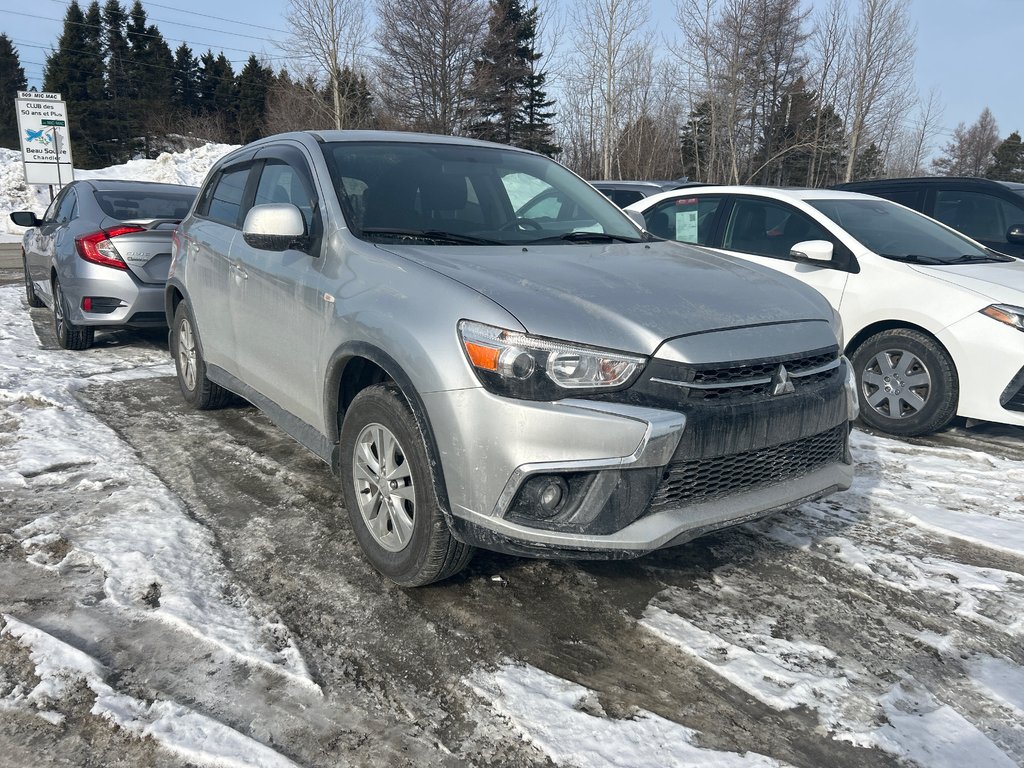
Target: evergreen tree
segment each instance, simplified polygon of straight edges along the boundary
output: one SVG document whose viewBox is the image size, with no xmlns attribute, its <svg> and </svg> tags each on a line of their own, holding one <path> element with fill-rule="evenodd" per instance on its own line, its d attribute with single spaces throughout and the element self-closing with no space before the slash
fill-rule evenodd
<svg viewBox="0 0 1024 768">
<path fill-rule="evenodd" d="M 127 17 L 124 7 L 116 0 L 107 0 L 102 10 L 102 15 L 105 39 L 107 110 L 110 128 L 106 132 L 107 152 L 111 160 L 127 160 L 135 149 L 132 145 L 137 129 L 132 113 L 134 93 L 136 89 L 132 82 L 132 56 L 126 35 Z"/>
<path fill-rule="evenodd" d="M 558 150 L 551 142 L 552 131 L 550 125 L 553 113 L 548 110 L 553 103 L 547 99 L 543 89 L 545 74 L 536 71 L 536 64 L 542 56 L 535 49 L 538 8 L 524 9 L 521 0 L 491 0 L 488 32 L 482 45 L 479 58 L 474 62 L 470 91 L 470 119 L 467 132 L 476 137 L 553 153 Z"/>
<path fill-rule="evenodd" d="M 200 57 L 199 86 L 199 112 L 207 118 L 207 123 L 211 128 L 211 135 L 222 141 L 238 142 L 237 119 L 237 95 L 234 71 L 230 63 L 222 52 L 216 56 L 209 50 Z"/>
<path fill-rule="evenodd" d="M 868 180 L 882 177 L 884 170 L 884 160 L 881 149 L 873 141 L 869 146 L 863 149 L 857 156 L 853 165 L 852 180 Z"/>
<path fill-rule="evenodd" d="M 0 35 L 0 146 L 15 149 L 20 147 L 15 100 L 18 92 L 27 88 L 27 81 L 17 50 L 5 33 Z"/>
<path fill-rule="evenodd" d="M 342 124 L 349 128 L 370 128 L 374 127 L 373 109 L 372 105 L 373 99 L 365 74 L 358 73 L 345 66 L 339 73 L 339 88 L 344 98 L 344 111 L 342 115 Z"/>
<path fill-rule="evenodd" d="M 164 148 L 164 142 L 153 145 L 151 134 L 160 131 L 166 131 L 167 124 L 164 118 L 170 111 L 173 92 L 173 57 L 169 47 L 157 27 L 147 24 L 147 17 L 140 0 L 135 1 L 129 12 L 125 33 L 129 54 L 126 65 L 129 105 L 126 117 L 132 128 L 132 137 L 141 137 L 144 154 L 150 158 L 154 152 Z"/>
<path fill-rule="evenodd" d="M 1024 182 L 1024 148 L 1020 134 L 1014 131 L 992 151 L 992 162 L 988 167 L 985 173 L 986 178 L 1003 181 Z"/>
<path fill-rule="evenodd" d="M 104 93 L 104 78 L 99 20 L 96 13 L 95 3 L 89 7 L 89 16 L 84 15 L 76 0 L 72 0 L 66 11 L 63 28 L 55 50 L 47 58 L 44 73 L 43 91 L 60 93 L 67 104 L 73 157 L 77 166 L 89 168 L 102 166 L 108 157 L 103 145 L 104 132 L 107 119 L 102 100 Z"/>
<path fill-rule="evenodd" d="M 683 175 L 690 179 L 699 180 L 709 180 L 711 176 L 710 161 L 712 141 L 711 127 L 712 123 L 710 118 L 712 107 L 709 102 L 703 101 L 695 107 L 688 120 L 684 123 L 680 132 L 680 153 Z"/>
<path fill-rule="evenodd" d="M 262 65 L 253 53 L 249 58 L 245 66 L 239 74 L 237 86 L 238 102 L 237 110 L 239 139 L 241 143 L 247 143 L 265 135 L 265 128 L 267 105 L 267 98 L 274 75 L 271 69 Z"/>
<path fill-rule="evenodd" d="M 177 112 L 192 116 L 197 112 L 199 104 L 199 63 L 192 51 L 186 43 L 182 43 L 175 51 L 173 67 L 173 86 L 172 103 Z"/>
</svg>

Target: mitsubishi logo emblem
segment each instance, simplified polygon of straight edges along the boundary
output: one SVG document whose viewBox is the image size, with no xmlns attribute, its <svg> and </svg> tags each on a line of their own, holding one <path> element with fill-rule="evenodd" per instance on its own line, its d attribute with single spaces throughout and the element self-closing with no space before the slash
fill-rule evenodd
<svg viewBox="0 0 1024 768">
<path fill-rule="evenodd" d="M 771 392 L 772 396 L 777 396 L 792 393 L 796 390 L 785 366 L 780 364 L 772 378 L 771 383 Z"/>
</svg>

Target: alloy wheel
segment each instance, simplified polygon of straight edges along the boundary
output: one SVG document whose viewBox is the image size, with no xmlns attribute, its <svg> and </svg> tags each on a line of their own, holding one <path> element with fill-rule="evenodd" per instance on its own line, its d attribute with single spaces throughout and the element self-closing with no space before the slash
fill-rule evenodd
<svg viewBox="0 0 1024 768">
<path fill-rule="evenodd" d="M 365 426 L 358 435 L 352 468 L 359 510 L 369 532 L 380 546 L 391 552 L 398 552 L 408 546 L 413 534 L 415 510 L 415 486 L 406 453 L 392 431 L 378 423 L 372 423 Z"/>
<path fill-rule="evenodd" d="M 189 321 L 184 318 L 180 321 L 178 328 L 177 341 L 179 365 L 183 382 L 189 391 L 193 391 L 196 387 L 197 377 L 197 357 L 195 339 Z"/>
</svg>

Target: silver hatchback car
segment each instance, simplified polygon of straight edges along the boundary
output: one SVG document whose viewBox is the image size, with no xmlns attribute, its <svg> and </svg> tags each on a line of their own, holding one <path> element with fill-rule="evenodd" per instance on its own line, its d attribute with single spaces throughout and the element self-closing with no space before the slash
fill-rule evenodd
<svg viewBox="0 0 1024 768">
<path fill-rule="evenodd" d="M 190 208 L 199 189 L 187 186 L 136 181 L 86 180 L 66 184 L 40 220 L 32 211 L 13 212 L 10 219 L 20 226 L 30 227 L 23 239 L 26 297 L 30 307 L 51 306 L 58 343 L 65 349 L 81 350 L 91 346 L 96 328 L 163 326 L 163 288 L 170 262 L 171 233 Z"/>
<path fill-rule="evenodd" d="M 536 557 L 626 558 L 661 548 L 850 486 L 852 470 L 847 436 L 856 405 L 841 348 L 839 319 L 820 294 L 775 271 L 652 238 L 595 189 L 557 163 L 535 153 L 477 141 L 405 133 L 315 132 L 270 137 L 234 151 L 215 164 L 175 238 L 166 298 L 170 343 L 185 401 L 200 409 L 219 406 L 229 390 L 243 396 L 336 470 L 355 535 L 372 565 L 400 585 L 420 585 L 448 577 L 465 566 L 475 546 Z M 564 204 L 530 208 L 523 204 L 547 192 Z"/>
</svg>

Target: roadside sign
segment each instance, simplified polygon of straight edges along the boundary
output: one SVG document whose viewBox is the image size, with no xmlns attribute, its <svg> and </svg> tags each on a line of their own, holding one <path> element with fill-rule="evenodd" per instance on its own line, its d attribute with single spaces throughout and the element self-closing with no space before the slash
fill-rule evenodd
<svg viewBox="0 0 1024 768">
<path fill-rule="evenodd" d="M 70 139 L 68 128 L 66 104 L 58 93 L 37 93 L 29 91 L 19 91 L 16 102 L 26 184 L 61 185 L 68 183 L 74 179 Z"/>
</svg>

